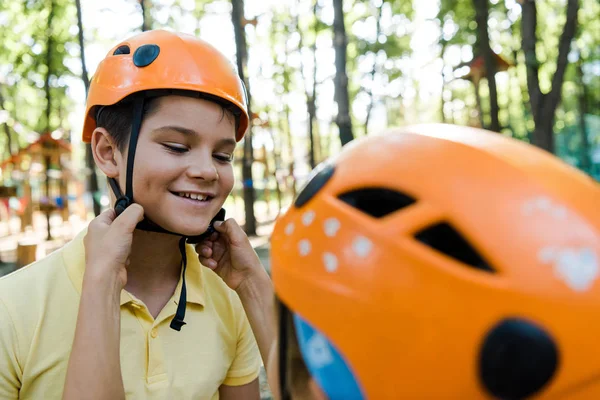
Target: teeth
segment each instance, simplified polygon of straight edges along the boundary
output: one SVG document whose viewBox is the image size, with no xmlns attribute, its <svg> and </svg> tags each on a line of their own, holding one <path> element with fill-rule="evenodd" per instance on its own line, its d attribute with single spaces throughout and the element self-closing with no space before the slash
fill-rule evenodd
<svg viewBox="0 0 600 400">
<path fill-rule="evenodd" d="M 178 193 L 179 196 L 182 197 L 193 199 L 193 200 L 204 201 L 207 199 L 207 196 L 198 194 L 190 193 Z"/>
</svg>

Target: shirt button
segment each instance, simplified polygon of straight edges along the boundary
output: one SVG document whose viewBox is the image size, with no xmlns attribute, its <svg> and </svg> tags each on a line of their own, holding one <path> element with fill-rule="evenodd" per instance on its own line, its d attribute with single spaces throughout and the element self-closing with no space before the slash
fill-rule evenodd
<svg viewBox="0 0 600 400">
<path fill-rule="evenodd" d="M 151 330 L 151 336 L 152 338 L 156 338 L 158 335 L 158 333 L 156 329 L 155 328 Z"/>
</svg>

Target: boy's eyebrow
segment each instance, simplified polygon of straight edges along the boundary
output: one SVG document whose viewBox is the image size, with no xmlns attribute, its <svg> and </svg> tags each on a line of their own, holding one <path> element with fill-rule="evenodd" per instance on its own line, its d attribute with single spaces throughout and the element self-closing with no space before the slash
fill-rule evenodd
<svg viewBox="0 0 600 400">
<path fill-rule="evenodd" d="M 180 133 L 186 136 L 196 136 L 197 132 L 191 129 L 175 125 L 167 125 L 154 129 L 153 132 L 170 131 L 175 131 Z"/>
<path fill-rule="evenodd" d="M 194 130 L 176 125 L 167 125 L 154 129 L 153 132 L 168 131 L 175 131 L 180 133 L 186 136 L 196 136 L 199 134 Z M 218 141 L 218 145 L 223 146 L 229 145 L 235 147 L 237 144 L 236 140 L 232 138 L 223 138 Z"/>
<path fill-rule="evenodd" d="M 217 144 L 218 147 L 225 146 L 229 146 L 234 147 L 238 144 L 237 143 L 234 139 L 230 138 L 223 138 L 218 141 Z"/>
</svg>

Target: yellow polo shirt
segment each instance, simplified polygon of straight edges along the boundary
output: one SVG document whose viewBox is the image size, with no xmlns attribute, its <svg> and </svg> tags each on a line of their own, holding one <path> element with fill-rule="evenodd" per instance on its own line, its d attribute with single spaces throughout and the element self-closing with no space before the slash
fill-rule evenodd
<svg viewBox="0 0 600 400">
<path fill-rule="evenodd" d="M 176 312 L 181 286 L 181 279 L 174 294 L 155 320 L 142 302 L 123 289 L 121 296 L 121 364 L 126 396 L 131 399 L 218 399 L 218 389 L 221 384 L 234 386 L 249 383 L 258 377 L 261 363 L 257 346 L 239 297 L 214 272 L 200 264 L 194 248 L 187 244 L 188 266 L 186 276 L 187 294 L 186 325 L 178 332 L 168 326 Z M 63 247 L 37 262 L 0 278 L 0 399 L 61 399 L 68 361 L 73 341 L 85 265 L 84 230 Z"/>
</svg>

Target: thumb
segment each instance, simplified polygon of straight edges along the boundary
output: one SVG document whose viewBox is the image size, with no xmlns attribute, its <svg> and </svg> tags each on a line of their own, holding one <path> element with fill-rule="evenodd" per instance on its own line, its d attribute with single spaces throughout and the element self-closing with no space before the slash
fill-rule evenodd
<svg viewBox="0 0 600 400">
<path fill-rule="evenodd" d="M 242 229 L 233 218 L 230 218 L 225 221 L 218 221 L 213 224 L 213 226 L 217 232 L 226 236 L 231 244 L 235 245 L 242 244 L 247 237 L 245 233 Z"/>
<path fill-rule="evenodd" d="M 144 215 L 144 211 L 142 206 L 138 204 L 134 203 L 125 209 L 114 221 L 110 227 L 115 231 L 115 235 L 128 235 L 132 233 L 135 229 L 138 223 L 143 219 Z"/>
<path fill-rule="evenodd" d="M 108 226 L 112 224 L 116 217 L 116 213 L 114 209 L 107 209 L 97 216 L 94 221 L 94 225 L 104 225 Z"/>
</svg>

